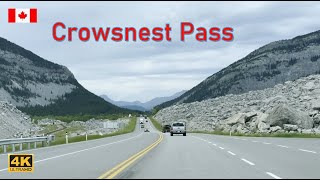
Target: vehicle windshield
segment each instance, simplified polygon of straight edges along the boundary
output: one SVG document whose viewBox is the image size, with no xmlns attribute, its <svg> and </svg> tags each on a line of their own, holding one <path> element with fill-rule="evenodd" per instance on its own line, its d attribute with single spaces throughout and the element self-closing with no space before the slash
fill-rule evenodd
<svg viewBox="0 0 320 180">
<path fill-rule="evenodd" d="M 174 128 L 175 127 L 180 126 L 184 126 L 184 123 L 173 123 Z"/>
</svg>

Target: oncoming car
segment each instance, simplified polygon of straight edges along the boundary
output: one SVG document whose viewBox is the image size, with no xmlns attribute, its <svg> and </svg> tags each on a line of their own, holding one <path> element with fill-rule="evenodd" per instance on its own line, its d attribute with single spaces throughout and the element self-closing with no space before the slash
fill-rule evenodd
<svg viewBox="0 0 320 180">
<path fill-rule="evenodd" d="M 171 124 L 171 126 L 170 133 L 172 137 L 173 135 L 174 134 L 183 134 L 183 136 L 186 136 L 186 123 L 184 122 L 175 122 Z"/>
</svg>

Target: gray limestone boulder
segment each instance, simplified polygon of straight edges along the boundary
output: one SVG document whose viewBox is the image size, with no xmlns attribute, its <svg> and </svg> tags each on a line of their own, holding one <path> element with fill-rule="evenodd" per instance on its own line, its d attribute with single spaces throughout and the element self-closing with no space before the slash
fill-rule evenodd
<svg viewBox="0 0 320 180">
<path fill-rule="evenodd" d="M 244 124 L 245 122 L 246 116 L 247 118 L 246 114 L 240 113 L 238 114 L 237 114 L 231 117 L 226 120 L 226 124 L 230 125 L 231 126 L 237 124 Z"/>
<path fill-rule="evenodd" d="M 296 125 L 289 124 L 285 124 L 283 125 L 284 129 L 284 130 L 291 131 L 297 131 L 299 127 Z"/>
<path fill-rule="evenodd" d="M 274 127 L 270 127 L 270 131 L 273 132 L 277 132 L 282 129 L 280 126 L 276 126 Z"/>
<path fill-rule="evenodd" d="M 285 105 L 279 105 L 275 107 L 269 112 L 268 118 L 267 116 L 266 121 L 266 123 L 272 126 L 276 126 L 285 127 L 282 125 L 287 124 L 291 124 L 296 125 L 301 128 L 305 129 L 309 129 L 313 127 L 313 122 L 312 118 L 309 117 L 307 113 L 297 110 Z"/>
</svg>

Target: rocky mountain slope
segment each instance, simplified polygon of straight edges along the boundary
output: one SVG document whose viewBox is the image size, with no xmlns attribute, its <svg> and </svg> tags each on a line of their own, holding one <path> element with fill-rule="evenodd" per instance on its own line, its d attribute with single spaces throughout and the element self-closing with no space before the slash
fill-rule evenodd
<svg viewBox="0 0 320 180">
<path fill-rule="evenodd" d="M 245 57 L 209 77 L 199 84 L 178 98 L 160 105 L 155 108 L 159 109 L 167 107 L 173 104 L 186 103 L 204 100 L 230 94 L 238 94 L 248 92 L 254 90 L 260 90 L 271 87 L 277 84 L 293 80 L 310 75 L 320 73 L 320 30 L 306 35 L 299 36 L 289 40 L 283 40 L 270 43 L 254 51 Z"/>
<path fill-rule="evenodd" d="M 2 38 L 0 38 L 0 100 L 9 102 L 18 107 L 19 109 L 32 115 L 56 115 L 77 114 L 82 113 L 86 114 L 101 113 L 108 113 L 127 112 L 127 110 L 117 107 L 105 101 L 101 98 L 88 91 L 79 84 L 71 72 L 65 67 L 48 61 L 21 47 Z"/>
<path fill-rule="evenodd" d="M 185 120 L 187 123 L 188 130 L 198 130 L 209 131 L 218 130 L 228 132 L 252 133 L 259 132 L 269 133 L 276 132 L 285 132 L 320 133 L 320 75 L 309 75 L 311 76 L 301 78 L 294 81 L 288 81 L 282 84 L 279 84 L 271 88 L 267 88 L 263 90 L 258 90 L 236 95 L 231 94 L 198 102 L 186 103 L 182 103 L 178 105 L 174 105 L 163 109 L 158 112 L 154 117 L 162 124 L 166 124 L 178 120 Z"/>
<path fill-rule="evenodd" d="M 15 108 L 16 107 L 11 104 L 9 104 L 5 102 L 0 101 L 0 139 L 10 138 L 24 136 L 28 136 L 40 129 L 37 126 L 33 125 L 29 116 L 23 113 L 19 110 Z"/>
<path fill-rule="evenodd" d="M 186 90 L 185 90 L 178 92 L 171 96 L 163 97 L 157 97 L 151 100 L 144 103 L 143 103 L 139 101 L 130 102 L 122 101 L 115 101 L 111 99 L 106 95 L 102 95 L 100 96 L 108 102 L 109 102 L 120 107 L 123 107 L 129 109 L 143 111 L 148 111 L 152 109 L 154 107 L 160 104 L 174 99 L 180 96 L 186 92 Z"/>
</svg>

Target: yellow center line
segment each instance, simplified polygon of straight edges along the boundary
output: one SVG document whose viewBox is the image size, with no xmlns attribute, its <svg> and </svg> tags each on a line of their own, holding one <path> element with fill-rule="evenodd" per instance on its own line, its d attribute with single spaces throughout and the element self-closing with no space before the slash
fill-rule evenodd
<svg viewBox="0 0 320 180">
<path fill-rule="evenodd" d="M 128 159 L 124 161 L 116 166 L 99 177 L 97 178 L 100 179 L 111 179 L 120 173 L 126 168 L 138 159 L 147 153 L 159 144 L 163 139 L 163 135 L 161 133 L 160 136 L 158 140 L 147 147 L 141 151 L 132 156 Z"/>
</svg>

